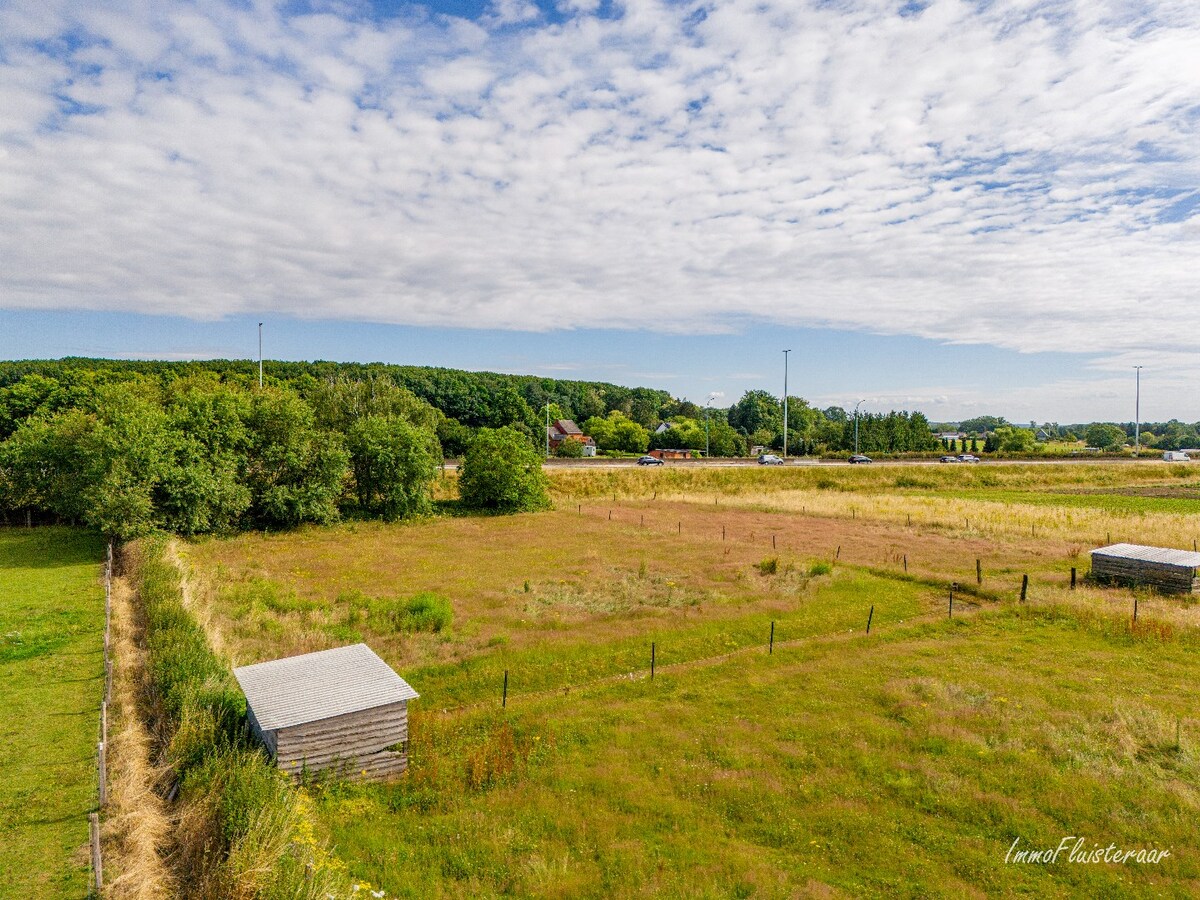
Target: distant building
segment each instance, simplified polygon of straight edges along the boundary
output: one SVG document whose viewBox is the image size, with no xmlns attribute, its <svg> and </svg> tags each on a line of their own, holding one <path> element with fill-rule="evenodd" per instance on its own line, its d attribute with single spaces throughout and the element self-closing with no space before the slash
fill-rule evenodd
<svg viewBox="0 0 1200 900">
<path fill-rule="evenodd" d="M 576 440 L 583 444 L 583 455 L 590 457 L 596 455 L 597 447 L 594 439 L 584 434 L 575 422 L 571 420 L 556 420 L 547 430 L 551 452 L 555 449 L 565 440 Z"/>
<path fill-rule="evenodd" d="M 671 459 L 687 459 L 698 458 L 699 454 L 695 451 L 688 449 L 664 449 L 652 449 L 648 455 L 664 460 Z"/>
</svg>

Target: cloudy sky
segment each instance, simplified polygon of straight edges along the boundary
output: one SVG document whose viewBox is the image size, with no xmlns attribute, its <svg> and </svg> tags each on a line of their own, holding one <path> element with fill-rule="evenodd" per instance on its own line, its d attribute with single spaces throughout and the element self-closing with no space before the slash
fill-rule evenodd
<svg viewBox="0 0 1200 900">
<path fill-rule="evenodd" d="M 1200 24 L 1193 0 L 931 0 L 538 0 L 263 2 L 79 2 L 0 0 L 0 356 L 253 356 L 256 322 L 267 320 L 267 356 L 408 361 L 650 384 L 693 399 L 782 386 L 782 349 L 792 348 L 791 390 L 824 403 L 917 407 L 942 420 L 989 411 L 1022 420 L 1132 419 L 1134 364 L 1144 364 L 1142 417 L 1200 419 Z"/>
</svg>

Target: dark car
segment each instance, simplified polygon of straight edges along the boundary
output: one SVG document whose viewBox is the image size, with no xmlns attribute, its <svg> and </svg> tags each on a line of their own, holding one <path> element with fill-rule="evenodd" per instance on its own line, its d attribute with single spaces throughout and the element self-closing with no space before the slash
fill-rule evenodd
<svg viewBox="0 0 1200 900">
<path fill-rule="evenodd" d="M 942 463 L 959 463 L 962 461 L 956 456 L 948 455 L 944 455 L 938 460 Z"/>
<path fill-rule="evenodd" d="M 645 455 L 636 460 L 638 465 L 662 465 L 664 464 L 663 460 L 653 456 Z"/>
<path fill-rule="evenodd" d="M 854 454 L 849 459 L 849 463 L 854 464 L 867 464 L 873 462 L 868 456 L 860 454 Z"/>
</svg>

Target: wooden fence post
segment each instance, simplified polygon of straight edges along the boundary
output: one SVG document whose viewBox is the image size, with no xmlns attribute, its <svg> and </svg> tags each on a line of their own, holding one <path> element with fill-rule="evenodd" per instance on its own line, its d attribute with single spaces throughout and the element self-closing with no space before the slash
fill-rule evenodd
<svg viewBox="0 0 1200 900">
<path fill-rule="evenodd" d="M 953 588 L 951 588 L 949 594 L 948 618 L 952 618 L 953 612 L 953 598 L 954 600 Z"/>
<path fill-rule="evenodd" d="M 509 676 L 509 671 L 505 669 L 504 674 L 502 696 L 502 708 L 506 708 L 507 692 Z"/>
<path fill-rule="evenodd" d="M 776 549 L 776 535 L 772 534 L 772 546 L 773 550 Z"/>
<path fill-rule="evenodd" d="M 656 650 L 656 646 L 655 642 L 652 642 L 651 651 L 651 662 L 650 675 L 652 681 L 655 676 Z"/>
<path fill-rule="evenodd" d="M 1072 567 L 1071 570 L 1070 587 L 1073 591 L 1076 587 L 1077 573 L 1076 567 Z"/>
<path fill-rule="evenodd" d="M 976 566 L 977 584 L 982 585 L 982 577 L 981 560 L 977 558 L 976 562 Z"/>
<path fill-rule="evenodd" d="M 840 558 L 840 545 L 838 545 L 835 555 L 835 560 Z"/>
<path fill-rule="evenodd" d="M 1020 597 L 1021 602 L 1026 602 L 1028 584 L 1029 578 L 1027 574 L 1023 575 Z"/>
<path fill-rule="evenodd" d="M 97 746 L 98 782 L 98 804 L 100 808 L 105 808 L 107 800 L 106 772 L 105 743 L 101 741 Z"/>
<path fill-rule="evenodd" d="M 869 635 L 870 633 L 873 616 L 874 607 L 873 604 L 870 608 L 866 629 L 866 633 Z"/>
<path fill-rule="evenodd" d="M 1133 621 L 1136 625 L 1138 614 L 1138 598 L 1135 596 L 1133 615 Z"/>
<path fill-rule="evenodd" d="M 907 556 L 908 555 L 904 554 L 903 559 L 903 565 L 904 571 L 906 574 L 908 570 L 907 563 Z"/>
<path fill-rule="evenodd" d="M 89 824 L 91 851 L 91 860 L 93 872 L 93 883 L 96 892 L 99 896 L 103 888 L 102 860 L 100 842 L 99 818 L 97 813 L 90 813 L 89 818 Z"/>
<path fill-rule="evenodd" d="M 773 654 L 773 648 L 775 628 L 775 622 L 772 620 L 770 624 L 769 652 L 769 655 Z"/>
</svg>

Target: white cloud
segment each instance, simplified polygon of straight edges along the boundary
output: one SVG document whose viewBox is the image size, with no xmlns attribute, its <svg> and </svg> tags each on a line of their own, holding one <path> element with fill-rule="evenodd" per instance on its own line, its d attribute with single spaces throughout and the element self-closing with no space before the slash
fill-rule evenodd
<svg viewBox="0 0 1200 900">
<path fill-rule="evenodd" d="M 318 15 L 285 17 L 278 4 L 228 6 L 209 0 L 195 5 L 28 3 L 0 10 L 0 283 L 7 308 L 131 310 L 212 318 L 247 312 L 416 324 L 533 329 L 615 327 L 718 334 L 748 320 L 856 329 L 1034 351 L 1073 350 L 1121 360 L 1169 360 L 1181 377 L 1200 374 L 1191 349 L 1200 317 L 1200 219 L 1166 215 L 1179 197 L 1200 185 L 1200 31 L 1189 4 L 1070 1 L 983 4 L 937 0 L 915 16 L 884 0 L 826 4 L 725 0 L 702 3 L 627 2 L 622 18 L 596 18 L 592 2 L 564 3 L 565 22 L 544 23 L 522 2 L 499 1 L 479 24 L 436 15 L 379 23 L 334 4 Z"/>
</svg>

